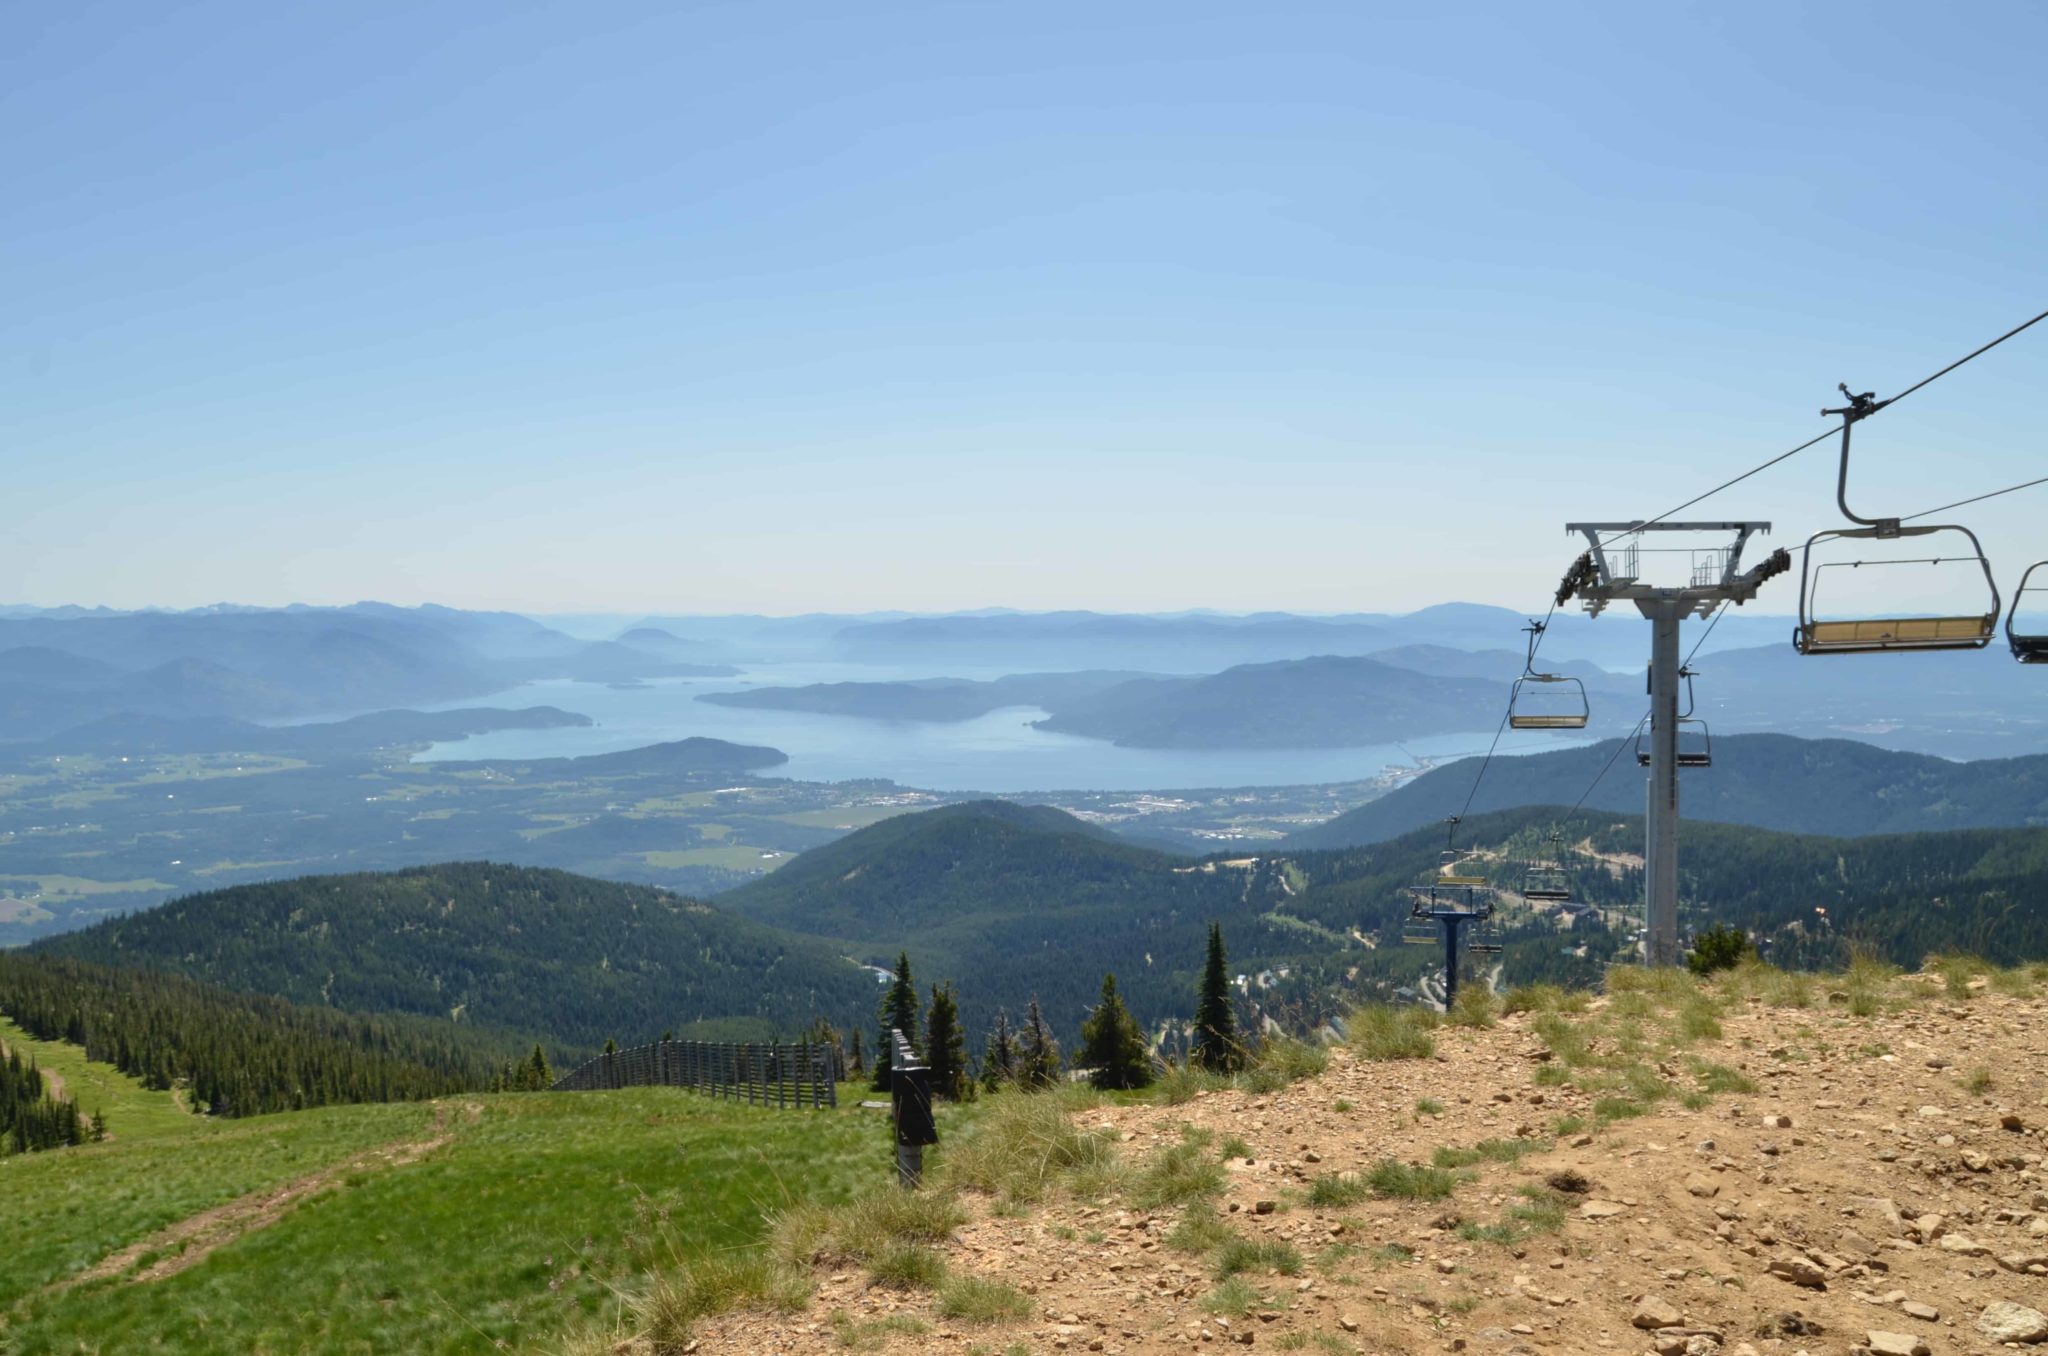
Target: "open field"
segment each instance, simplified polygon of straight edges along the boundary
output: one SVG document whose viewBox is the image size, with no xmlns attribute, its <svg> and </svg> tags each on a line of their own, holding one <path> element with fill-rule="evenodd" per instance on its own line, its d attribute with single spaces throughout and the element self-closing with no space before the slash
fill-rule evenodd
<svg viewBox="0 0 2048 1356">
<path fill-rule="evenodd" d="M 885 1118 L 852 1106 L 860 1090 L 850 1087 L 841 1110 L 811 1113 L 757 1111 L 666 1088 L 578 1094 L 477 1095 L 424 1104 L 348 1107 L 224 1122 L 189 1117 L 102 1145 L 0 1160 L 0 1234 L 18 1242 L 0 1276 L 0 1352 L 107 1351 L 469 1352 L 548 1349 L 563 1329 L 609 1323 L 617 1293 L 653 1267 L 744 1246 L 761 1236 L 763 1210 L 798 1201 L 832 1202 L 888 1180 L 893 1169 Z"/>
</svg>

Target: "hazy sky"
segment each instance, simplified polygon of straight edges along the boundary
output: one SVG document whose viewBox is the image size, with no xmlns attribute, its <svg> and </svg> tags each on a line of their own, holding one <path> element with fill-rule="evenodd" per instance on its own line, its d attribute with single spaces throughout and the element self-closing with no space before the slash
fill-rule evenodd
<svg viewBox="0 0 2048 1356">
<path fill-rule="evenodd" d="M 1815 432 L 1838 379 L 1889 394 L 2048 305 L 2046 10 L 2037 4 L 1904 5 L 827 4 L 13 3 L 0 54 L 0 438 L 9 498 L 0 602 L 427 601 L 540 609 L 697 611 L 1032 606 L 1390 609 L 1456 597 L 1536 608 L 1570 557 L 1566 518 L 1647 516 Z M 1900 513 L 2048 472 L 2048 323 L 1863 427 L 1858 507 Z M 1700 510 L 1777 519 L 1780 544 L 1832 522 L 1833 461 L 1820 448 Z M 1977 512 L 2004 576 L 2048 551 L 2048 486 Z"/>
</svg>

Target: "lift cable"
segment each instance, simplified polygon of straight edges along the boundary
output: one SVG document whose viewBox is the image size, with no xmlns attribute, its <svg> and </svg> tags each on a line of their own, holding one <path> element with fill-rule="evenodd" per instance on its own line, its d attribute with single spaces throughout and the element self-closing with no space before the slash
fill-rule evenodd
<svg viewBox="0 0 2048 1356">
<path fill-rule="evenodd" d="M 1948 510 L 1973 504 L 2035 486 L 2048 483 L 2048 477 L 2039 478 L 1918 513 L 1900 519 L 1901 522 L 1908 522 Z"/>
<path fill-rule="evenodd" d="M 1666 520 L 1676 514 L 1701 502 L 1834 436 L 1840 429 L 1830 429 L 1824 433 L 1768 460 L 1697 496 L 1641 524 L 1644 528 Z M 1910 386 L 1888 400 L 1873 402 L 1867 413 L 1874 413 L 1903 399 L 2019 334 L 2048 317 L 2048 310 L 2037 315 Z M 1603 547 L 1640 530 L 1640 528 L 1619 533 L 1601 543 Z"/>
</svg>

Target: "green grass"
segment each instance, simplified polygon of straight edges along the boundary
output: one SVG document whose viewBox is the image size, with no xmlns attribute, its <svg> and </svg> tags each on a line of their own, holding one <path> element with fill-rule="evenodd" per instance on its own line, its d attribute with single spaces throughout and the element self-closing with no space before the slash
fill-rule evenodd
<svg viewBox="0 0 2048 1356">
<path fill-rule="evenodd" d="M 936 1177 L 939 1185 L 983 1191 L 1009 1202 L 1035 1202 L 1058 1188 L 1091 1197 L 1117 1187 L 1121 1170 L 1114 1132 L 1081 1129 L 1073 1123 L 1073 1113 L 1096 1103 L 1095 1096 L 1080 1089 L 1035 1093 L 1008 1091 L 984 1098 L 978 1105 L 980 1122 L 976 1134 L 945 1149 Z"/>
<path fill-rule="evenodd" d="M 1211 1205 L 1199 1203 L 1185 1210 L 1180 1220 L 1166 1236 L 1165 1241 L 1168 1248 L 1179 1252 L 1197 1254 L 1206 1253 L 1221 1246 L 1233 1236 Z"/>
<path fill-rule="evenodd" d="M 1226 1183 L 1227 1175 L 1220 1160 L 1210 1152 L 1208 1136 L 1185 1132 L 1182 1141 L 1158 1152 L 1134 1177 L 1129 1193 L 1132 1203 L 1142 1208 L 1155 1209 L 1209 1198 L 1221 1192 Z"/>
<path fill-rule="evenodd" d="M 1429 1200 L 1445 1199 L 1452 1194 L 1460 1178 L 1455 1172 L 1434 1166 L 1426 1167 L 1383 1158 L 1372 1166 L 1365 1179 L 1373 1194 L 1385 1198 Z"/>
<path fill-rule="evenodd" d="M 37 1040 L 0 1015 L 0 1044 L 21 1053 L 25 1061 L 32 1057 L 42 1070 L 55 1074 L 65 1083 L 65 1095 L 76 1100 L 83 1115 L 90 1117 L 95 1110 L 105 1112 L 109 1133 L 117 1142 L 130 1143 L 192 1134 L 204 1128 L 205 1121 L 184 1109 L 172 1092 L 147 1090 L 138 1081 L 108 1064 L 87 1061 L 81 1048 L 67 1043 Z"/>
<path fill-rule="evenodd" d="M 1418 1115 L 1441 1116 L 1445 1110 L 1444 1102 L 1435 1098 L 1426 1097 L 1416 1101 L 1414 1109 Z"/>
<path fill-rule="evenodd" d="M 1342 1208 L 1362 1201 L 1372 1194 L 1370 1185 L 1363 1179 L 1354 1174 L 1316 1176 L 1310 1183 L 1307 1194 L 1310 1205 L 1325 1208 Z"/>
<path fill-rule="evenodd" d="M 1459 1169 L 1484 1162 L 1501 1163 L 1512 1163 L 1529 1153 L 1542 1151 L 1551 1147 L 1549 1140 L 1517 1139 L 1510 1140 L 1492 1139 L 1467 1147 L 1441 1146 L 1432 1153 L 1432 1166 L 1443 1169 Z"/>
<path fill-rule="evenodd" d="M 908 1243 L 894 1243 L 870 1255 L 867 1265 L 874 1284 L 899 1289 L 934 1289 L 946 1279 L 947 1267 L 945 1256 L 934 1248 L 922 1244 Z"/>
<path fill-rule="evenodd" d="M 979 1277 L 961 1276 L 948 1281 L 939 1289 L 938 1312 L 944 1317 L 967 1323 L 988 1324 L 1022 1321 L 1030 1316 L 1033 1304 L 1029 1296 L 1007 1284 Z"/>
<path fill-rule="evenodd" d="M 1349 1017 L 1349 1046 L 1361 1058 L 1374 1061 L 1430 1058 L 1435 1052 L 1433 1029 L 1438 1023 L 1436 1015 L 1423 1008 L 1412 1006 L 1396 1007 L 1376 1004 L 1356 1008 Z"/>
<path fill-rule="evenodd" d="M 1284 1242 L 1231 1237 L 1216 1251 L 1215 1266 L 1219 1281 L 1242 1275 L 1276 1273 L 1288 1276 L 1300 1276 L 1304 1261 L 1296 1249 Z"/>
<path fill-rule="evenodd" d="M 763 1210 L 792 1202 L 837 1201 L 889 1184 L 892 1170 L 875 1117 L 854 1111 L 796 1114 L 736 1107 L 665 1088 L 610 1093 L 505 1095 L 450 1099 L 482 1108 L 474 1124 L 456 1111 L 448 1145 L 410 1165 L 350 1173 L 264 1229 L 246 1234 L 184 1272 L 146 1284 L 100 1283 L 38 1296 L 44 1284 L 198 1210 L 338 1164 L 376 1146 L 430 1134 L 434 1111 L 424 1104 L 348 1107 L 200 1125 L 192 1134 L 34 1155 L 0 1165 L 0 1234 L 10 1241 L 0 1291 L 19 1306 L 6 1335 L 14 1350 L 211 1351 L 389 1350 L 431 1353 L 527 1349 L 545 1335 L 619 1320 L 619 1294 L 637 1295 L 650 1321 L 685 1323 L 691 1310 L 753 1293 L 784 1301 L 789 1293 L 751 1246 L 763 1237 Z"/>
<path fill-rule="evenodd" d="M 1207 1312 L 1230 1317 L 1243 1317 L 1266 1305 L 1256 1287 L 1240 1276 L 1233 1276 L 1203 1296 L 1198 1305 Z"/>
</svg>

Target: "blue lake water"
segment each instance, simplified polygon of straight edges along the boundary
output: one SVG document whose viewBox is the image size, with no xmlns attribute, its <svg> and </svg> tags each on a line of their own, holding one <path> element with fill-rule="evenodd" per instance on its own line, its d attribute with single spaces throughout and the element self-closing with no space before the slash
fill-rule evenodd
<svg viewBox="0 0 2048 1356">
<path fill-rule="evenodd" d="M 609 752 L 695 736 L 780 748 L 791 760 L 771 774 L 810 782 L 883 777 L 904 786 L 940 791 L 1033 792 L 1064 790 L 1153 790 L 1322 784 L 1373 778 L 1388 770 L 1484 752 L 1493 732 L 1427 736 L 1398 744 L 1337 749 L 1230 750 L 1138 749 L 1032 728 L 1046 713 L 1031 707 L 1006 708 L 963 723 L 903 722 L 721 706 L 695 700 L 697 694 L 752 686 L 929 676 L 867 668 L 791 665 L 726 678 L 661 680 L 636 689 L 561 681 L 534 682 L 484 699 L 448 705 L 512 707 L 550 705 L 592 717 L 594 727 L 505 731 L 437 745 L 419 755 L 422 760 L 563 757 Z M 1575 742 L 1552 736 L 1509 734 L 1502 752 L 1549 751 Z"/>
</svg>

